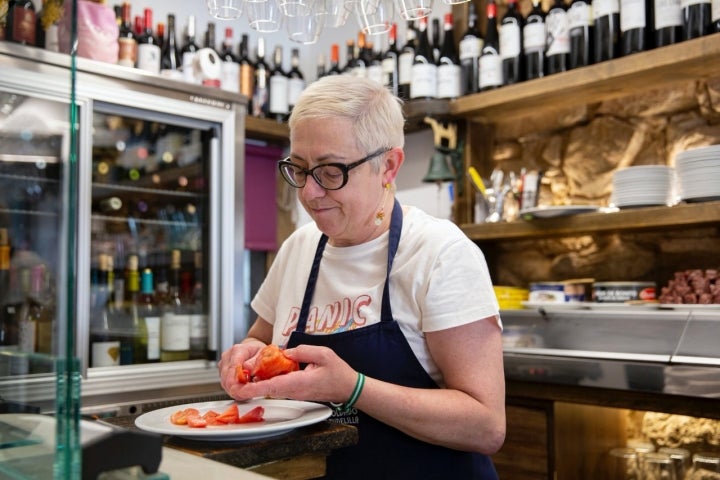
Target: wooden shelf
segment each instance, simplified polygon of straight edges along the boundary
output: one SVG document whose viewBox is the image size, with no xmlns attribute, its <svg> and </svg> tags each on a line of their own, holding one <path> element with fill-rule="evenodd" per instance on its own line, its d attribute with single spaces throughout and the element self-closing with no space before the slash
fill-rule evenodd
<svg viewBox="0 0 720 480">
<path fill-rule="evenodd" d="M 534 115 L 552 110 L 590 104 L 659 88 L 720 75 L 720 32 L 711 35 L 589 66 L 513 85 L 506 86 L 496 90 L 469 95 L 449 102 L 450 115 L 488 123 L 498 123 Z"/>
<path fill-rule="evenodd" d="M 289 131 L 287 123 L 282 123 L 275 120 L 258 118 L 247 115 L 245 118 L 245 134 L 247 138 L 258 140 L 264 140 L 286 144 L 289 142 Z"/>
<path fill-rule="evenodd" d="M 632 209 L 606 213 L 588 213 L 570 216 L 526 221 L 520 220 L 511 222 L 482 224 L 465 224 L 460 227 L 469 238 L 476 241 L 514 240 L 540 238 L 554 236 L 571 236 L 607 232 L 660 230 L 668 228 L 675 229 L 713 224 L 720 225 L 720 201 L 698 203 L 680 204 L 670 207 L 651 207 Z"/>
</svg>

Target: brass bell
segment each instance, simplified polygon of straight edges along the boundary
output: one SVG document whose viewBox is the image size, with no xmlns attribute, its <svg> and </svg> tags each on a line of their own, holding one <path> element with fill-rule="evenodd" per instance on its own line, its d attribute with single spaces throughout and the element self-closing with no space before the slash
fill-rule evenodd
<svg viewBox="0 0 720 480">
<path fill-rule="evenodd" d="M 429 169 L 422 181 L 428 183 L 452 181 L 456 179 L 456 175 L 450 167 L 448 160 L 448 154 L 447 154 L 437 149 L 436 150 L 432 157 Z"/>
</svg>

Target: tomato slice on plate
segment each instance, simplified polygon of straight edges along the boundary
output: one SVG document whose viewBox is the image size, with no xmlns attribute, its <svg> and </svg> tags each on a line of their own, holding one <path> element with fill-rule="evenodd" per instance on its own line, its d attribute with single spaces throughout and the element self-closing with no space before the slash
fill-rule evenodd
<svg viewBox="0 0 720 480">
<path fill-rule="evenodd" d="M 250 423 L 261 422 L 265 419 L 263 418 L 264 414 L 264 407 L 260 406 L 257 406 L 252 409 L 246 413 L 239 417 L 236 423 Z"/>
<path fill-rule="evenodd" d="M 236 423 L 239 417 L 239 413 L 237 404 L 233 402 L 233 404 L 229 406 L 226 410 L 218 415 L 214 420 L 220 423 L 225 424 L 229 424 Z"/>
<path fill-rule="evenodd" d="M 205 428 L 208 424 L 207 420 L 199 414 L 191 414 L 187 416 L 187 423 L 189 427 L 194 428 Z"/>
<path fill-rule="evenodd" d="M 173 424 L 180 425 L 186 425 L 187 423 L 188 416 L 195 415 L 200 416 L 199 410 L 192 408 L 187 408 L 185 409 L 179 410 L 175 412 L 171 415 L 170 420 Z"/>
</svg>

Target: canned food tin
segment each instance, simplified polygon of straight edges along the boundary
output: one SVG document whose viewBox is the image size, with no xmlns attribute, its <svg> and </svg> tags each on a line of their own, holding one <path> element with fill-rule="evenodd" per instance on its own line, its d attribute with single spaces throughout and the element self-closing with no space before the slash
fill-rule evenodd
<svg viewBox="0 0 720 480">
<path fill-rule="evenodd" d="M 593 284 L 593 300 L 598 303 L 620 303 L 632 301 L 651 301 L 656 299 L 656 286 L 654 282 L 597 282 Z"/>
<path fill-rule="evenodd" d="M 533 303 L 566 303 L 565 286 L 564 282 L 542 282 L 540 283 L 531 283 L 530 286 L 529 301 Z"/>
</svg>

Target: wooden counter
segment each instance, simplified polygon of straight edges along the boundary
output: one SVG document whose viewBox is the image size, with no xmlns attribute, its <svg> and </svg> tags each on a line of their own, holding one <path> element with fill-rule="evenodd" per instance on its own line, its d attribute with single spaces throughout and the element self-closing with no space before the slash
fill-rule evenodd
<svg viewBox="0 0 720 480">
<path fill-rule="evenodd" d="M 248 442 L 217 442 L 195 441 L 164 435 L 165 446 L 271 477 L 292 480 L 309 479 L 324 475 L 327 455 L 336 449 L 356 444 L 358 440 L 357 428 L 328 421 L 324 421 L 316 424 L 300 428 L 280 436 Z M 114 426 L 130 429 L 137 429 L 134 422 L 138 415 L 132 415 L 104 419 L 100 421 Z"/>
</svg>

